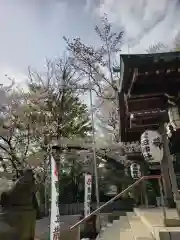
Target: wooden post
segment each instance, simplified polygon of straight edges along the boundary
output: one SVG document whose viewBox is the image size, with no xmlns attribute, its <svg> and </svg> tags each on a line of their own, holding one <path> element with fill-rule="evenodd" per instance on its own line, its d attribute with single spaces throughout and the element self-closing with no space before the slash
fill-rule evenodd
<svg viewBox="0 0 180 240">
<path fill-rule="evenodd" d="M 165 204 L 164 206 L 165 201 L 164 203 L 164 197 L 162 184 L 161 180 L 163 179 L 158 179 L 158 181 L 160 192 L 160 197 L 161 201 L 160 201 L 163 213 L 164 221 L 167 219 L 166 215 Z"/>
<path fill-rule="evenodd" d="M 176 203 L 176 207 L 179 218 L 180 220 L 180 195 L 178 191 L 178 188 L 177 181 L 174 169 L 172 156 L 171 156 L 168 144 L 168 140 L 166 136 L 165 127 L 164 130 L 163 135 L 164 151 L 164 155 L 168 165 L 168 167 L 171 183 L 172 193 L 173 191 L 174 202 Z"/>
<path fill-rule="evenodd" d="M 146 182 L 144 179 L 142 182 L 143 189 L 143 193 L 145 202 L 145 207 L 148 208 L 148 198 L 147 191 Z"/>
<path fill-rule="evenodd" d="M 75 234 L 76 235 L 74 239 L 76 240 L 80 240 L 81 239 L 80 236 L 80 228 L 81 230 L 80 226 L 81 225 L 77 226 L 77 228 L 73 230 Z M 69 237 L 69 239 L 70 239 L 70 238 Z"/>
<path fill-rule="evenodd" d="M 142 183 L 142 192 L 143 194 L 145 207 L 148 208 L 149 203 L 148 198 L 148 191 L 147 184 L 146 180 L 143 180 Z M 141 167 L 142 171 L 141 169 L 142 175 L 143 176 L 147 175 L 146 174 L 145 163 L 143 167 L 142 165 Z"/>
<path fill-rule="evenodd" d="M 162 135 L 164 148 L 163 146 L 164 155 L 163 153 L 163 158 L 161 162 L 161 170 L 163 186 L 164 190 L 165 200 L 165 205 L 167 205 L 169 207 L 173 207 L 174 203 L 172 189 L 170 177 L 169 172 L 168 160 L 166 138 L 167 140 L 166 135 L 164 127 L 164 124 L 162 124 L 160 128 L 160 132 Z"/>
<path fill-rule="evenodd" d="M 141 205 L 142 207 L 144 203 L 143 192 L 143 184 L 142 183 L 140 184 L 141 188 Z"/>
</svg>

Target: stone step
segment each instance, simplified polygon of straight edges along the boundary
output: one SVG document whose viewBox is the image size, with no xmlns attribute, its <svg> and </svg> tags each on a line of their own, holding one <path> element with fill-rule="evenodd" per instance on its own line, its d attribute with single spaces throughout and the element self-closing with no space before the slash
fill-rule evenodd
<svg viewBox="0 0 180 240">
<path fill-rule="evenodd" d="M 107 224 L 107 226 L 101 229 L 101 233 L 97 238 L 97 240 L 106 240 L 110 239 L 117 240 L 115 239 L 130 240 L 134 240 L 132 232 L 130 228 L 130 224 L 129 223 L 128 218 L 125 214 L 125 216 L 120 216 L 119 220 L 114 220 L 112 224 Z"/>
<path fill-rule="evenodd" d="M 124 230 L 121 230 L 119 236 L 119 240 L 134 240 L 133 234 L 131 230 L 132 229 L 128 229 Z"/>
<path fill-rule="evenodd" d="M 112 227 L 113 225 L 113 223 L 108 223 L 107 222 L 106 227 Z"/>
<path fill-rule="evenodd" d="M 172 240 L 180 239 L 180 227 L 165 227 L 164 224 L 164 220 L 163 215 L 162 208 L 144 209 L 136 209 L 138 208 L 134 209 L 134 210 L 137 216 L 140 217 L 142 222 L 152 234 L 156 240 L 168 239 L 166 240 L 174 239 Z M 168 218 L 171 219 L 177 219 L 178 217 L 176 209 L 166 209 L 166 213 Z"/>
<path fill-rule="evenodd" d="M 129 221 L 127 216 L 121 216 L 120 219 L 119 223 L 120 221 L 120 231 L 124 229 L 127 230 L 125 229 L 130 229 L 130 226 Z"/>
<path fill-rule="evenodd" d="M 101 227 L 106 227 L 106 226 L 108 222 L 108 215 L 100 215 L 100 219 Z"/>
<path fill-rule="evenodd" d="M 119 228 L 120 224 L 120 220 L 114 220 L 111 226 L 108 227 L 108 226 L 104 229 L 105 230 L 101 232 L 97 238 L 97 240 L 108 240 L 112 239 L 115 240 L 119 240 L 120 226 Z"/>
<path fill-rule="evenodd" d="M 127 212 L 126 215 L 128 219 L 129 222 L 129 218 L 130 218 L 138 216 L 133 212 Z"/>
<path fill-rule="evenodd" d="M 140 218 L 134 214 L 130 213 L 127 213 L 128 218 L 130 226 L 131 226 L 131 230 L 134 236 L 134 239 L 139 240 L 152 240 L 154 239 L 151 233 L 147 227 L 142 223 Z"/>
</svg>

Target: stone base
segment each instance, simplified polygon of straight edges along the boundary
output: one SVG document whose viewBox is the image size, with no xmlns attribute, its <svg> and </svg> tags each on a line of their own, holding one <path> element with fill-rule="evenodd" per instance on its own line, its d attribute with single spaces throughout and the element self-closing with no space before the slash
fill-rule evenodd
<svg viewBox="0 0 180 240">
<path fill-rule="evenodd" d="M 15 229 L 11 227 L 7 224 L 3 222 L 0 220 L 0 239 L 13 240 L 18 239 L 18 235 L 17 234 L 16 229 Z"/>
<path fill-rule="evenodd" d="M 171 208 L 175 208 L 176 206 L 175 201 L 174 203 L 174 199 L 170 198 L 172 199 L 166 199 L 166 201 L 165 202 L 167 207 L 171 209 Z"/>
<path fill-rule="evenodd" d="M 70 239 L 75 240 L 79 240 L 80 238 L 80 232 L 78 227 L 72 230 L 64 231 L 63 230 L 60 234 L 60 240 L 72 240 Z"/>
<path fill-rule="evenodd" d="M 34 239 L 35 233 L 36 216 L 36 212 L 35 210 L 17 211 L 12 210 L 6 213 L 1 213 L 0 216 L 0 239 L 7 239 L 5 240 L 12 239 L 9 237 L 13 236 L 12 240 L 13 239 L 23 240 L 26 239 Z M 1 226 L 4 225 L 4 228 Z M 3 237 L 3 238 L 1 237 L 2 235 Z"/>
</svg>

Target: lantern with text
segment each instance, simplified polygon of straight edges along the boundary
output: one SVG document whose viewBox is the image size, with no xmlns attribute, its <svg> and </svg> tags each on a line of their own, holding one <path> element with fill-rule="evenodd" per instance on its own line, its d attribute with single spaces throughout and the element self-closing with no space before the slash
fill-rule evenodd
<svg viewBox="0 0 180 240">
<path fill-rule="evenodd" d="M 153 163 L 154 162 L 159 162 L 162 160 L 163 156 L 163 150 L 162 137 L 159 132 L 155 131 L 151 131 L 147 130 L 141 136 L 141 145 L 142 153 L 144 157 L 145 161 Z"/>
<path fill-rule="evenodd" d="M 135 179 L 139 179 L 141 176 L 140 165 L 136 163 L 132 163 L 134 164 L 131 164 L 130 169 L 132 178 Z"/>
</svg>

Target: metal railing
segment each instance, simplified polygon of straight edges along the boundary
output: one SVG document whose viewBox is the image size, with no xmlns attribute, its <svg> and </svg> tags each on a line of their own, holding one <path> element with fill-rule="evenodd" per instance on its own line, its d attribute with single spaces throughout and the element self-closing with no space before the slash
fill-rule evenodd
<svg viewBox="0 0 180 240">
<path fill-rule="evenodd" d="M 164 207 L 164 203 L 163 190 L 161 179 L 162 178 L 161 175 L 154 175 L 150 176 L 144 176 L 139 179 L 135 182 L 129 186 L 124 190 L 111 199 L 107 202 L 94 211 L 89 215 L 87 216 L 83 219 L 79 221 L 70 228 L 70 230 L 72 230 L 78 227 L 79 227 L 79 235 L 80 233 L 80 224 L 82 224 L 92 217 L 94 215 L 96 215 L 100 213 L 100 211 L 110 204 L 112 203 L 119 198 L 124 194 L 128 192 L 133 188 L 140 183 L 145 180 L 156 179 L 157 179 L 159 184 L 160 190 L 161 201 L 163 210 L 163 214 L 166 219 L 165 205 Z M 80 238 L 80 237 L 76 239 L 79 240 Z"/>
</svg>

